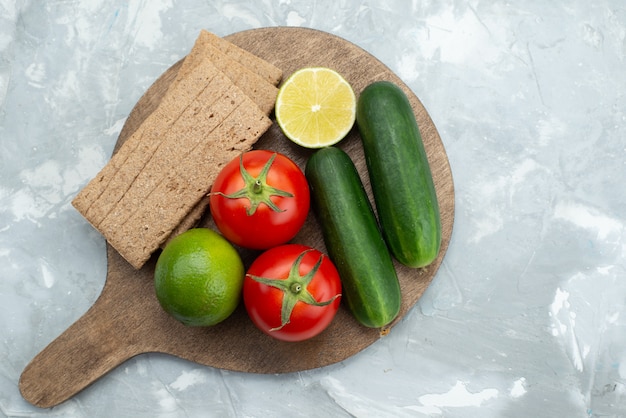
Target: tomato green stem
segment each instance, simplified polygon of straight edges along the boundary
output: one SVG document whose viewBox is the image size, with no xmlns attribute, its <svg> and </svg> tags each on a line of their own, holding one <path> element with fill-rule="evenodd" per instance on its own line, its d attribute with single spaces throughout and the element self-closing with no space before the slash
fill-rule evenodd
<svg viewBox="0 0 626 418">
<path fill-rule="evenodd" d="M 243 153 L 240 157 L 239 166 L 240 164 L 240 172 L 244 182 L 244 186 L 239 190 L 230 194 L 225 194 L 221 192 L 215 192 L 215 194 L 231 199 L 247 198 L 251 205 L 245 210 L 248 216 L 253 215 L 261 204 L 264 204 L 274 211 L 279 212 L 284 212 L 270 199 L 274 196 L 287 197 L 292 198 L 293 194 L 283 190 L 278 189 L 267 184 L 267 177 L 273 162 L 276 156 L 275 152 L 266 163 L 262 170 L 256 178 L 251 175 L 245 168 L 243 164 Z"/>
<path fill-rule="evenodd" d="M 258 179 L 256 179 L 252 188 L 252 190 L 255 194 L 259 194 L 263 192 L 263 183 Z"/>
</svg>

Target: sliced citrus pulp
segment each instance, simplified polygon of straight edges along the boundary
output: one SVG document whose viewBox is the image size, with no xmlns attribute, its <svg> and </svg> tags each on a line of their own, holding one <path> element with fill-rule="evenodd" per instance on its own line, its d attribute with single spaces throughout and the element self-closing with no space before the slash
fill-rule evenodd
<svg viewBox="0 0 626 418">
<path fill-rule="evenodd" d="M 297 70 L 283 83 L 278 92 L 275 109 L 276 120 L 285 136 L 297 144 L 307 148 L 320 148 L 336 144 L 348 134 L 355 122 L 356 104 L 356 98 L 353 90 L 348 82 L 338 73 L 332 69 L 320 67 L 308 67 Z"/>
</svg>

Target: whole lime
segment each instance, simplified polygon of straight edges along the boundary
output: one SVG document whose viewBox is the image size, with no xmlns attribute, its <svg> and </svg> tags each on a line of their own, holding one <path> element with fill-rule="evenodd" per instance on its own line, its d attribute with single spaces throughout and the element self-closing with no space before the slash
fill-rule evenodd
<svg viewBox="0 0 626 418">
<path fill-rule="evenodd" d="M 245 270 L 240 256 L 235 248 L 223 237 L 215 231 L 205 228 L 193 228 L 181 234 L 170 241 L 159 256 L 154 273 L 156 295 L 159 302 L 165 311 L 185 325 L 194 326 L 209 326 L 217 324 L 230 316 L 240 302 Z"/>
</svg>

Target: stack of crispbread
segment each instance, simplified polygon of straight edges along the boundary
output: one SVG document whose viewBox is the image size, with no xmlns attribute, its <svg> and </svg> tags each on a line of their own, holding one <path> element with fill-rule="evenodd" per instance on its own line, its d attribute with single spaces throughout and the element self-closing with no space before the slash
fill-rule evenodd
<svg viewBox="0 0 626 418">
<path fill-rule="evenodd" d="M 247 151 L 271 125 L 269 115 L 273 108 L 282 72 L 270 63 L 207 31 L 202 31 L 158 107 L 125 142 L 98 175 L 77 195 L 72 204 L 132 266 L 139 269 L 166 240 L 194 225 L 207 207 L 207 195 L 216 176 L 224 165 L 241 153 Z"/>
</svg>

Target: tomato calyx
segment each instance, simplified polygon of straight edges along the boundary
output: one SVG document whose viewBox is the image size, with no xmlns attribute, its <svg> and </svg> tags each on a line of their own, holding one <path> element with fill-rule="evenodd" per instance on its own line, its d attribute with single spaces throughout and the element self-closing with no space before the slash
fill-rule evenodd
<svg viewBox="0 0 626 418">
<path fill-rule="evenodd" d="M 283 297 L 281 309 L 281 326 L 272 328 L 268 331 L 274 331 L 279 330 L 289 323 L 292 312 L 295 306 L 299 301 L 309 305 L 318 306 L 324 306 L 328 305 L 342 295 L 338 294 L 326 301 L 317 302 L 307 288 L 309 284 L 317 272 L 323 260 L 324 255 L 320 255 L 320 257 L 311 270 L 304 275 L 300 275 L 299 271 L 301 262 L 304 256 L 312 250 L 306 250 L 299 255 L 292 265 L 287 279 L 268 278 L 256 276 L 250 274 L 246 275 L 257 282 L 279 289 L 283 292 Z"/>
<path fill-rule="evenodd" d="M 246 210 L 247 216 L 253 216 L 260 204 L 265 204 L 275 212 L 283 212 L 271 199 L 272 196 L 290 197 L 294 197 L 292 193 L 278 189 L 267 184 L 267 176 L 274 160 L 277 154 L 275 152 L 268 160 L 259 174 L 255 179 L 245 168 L 243 164 L 243 153 L 239 159 L 240 172 L 244 182 L 244 186 L 241 189 L 230 194 L 226 194 L 219 192 L 214 193 L 227 198 L 231 199 L 248 198 L 250 205 Z"/>
</svg>

